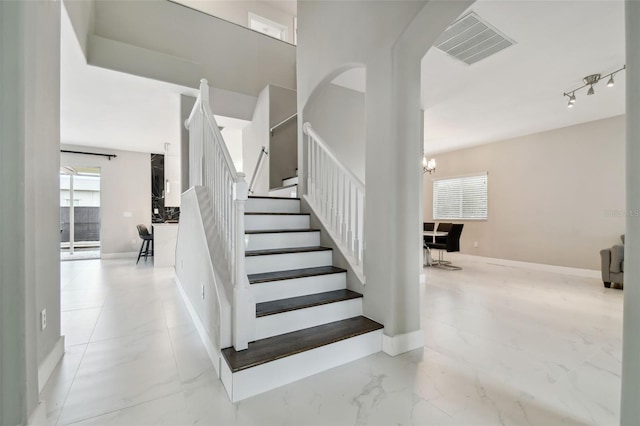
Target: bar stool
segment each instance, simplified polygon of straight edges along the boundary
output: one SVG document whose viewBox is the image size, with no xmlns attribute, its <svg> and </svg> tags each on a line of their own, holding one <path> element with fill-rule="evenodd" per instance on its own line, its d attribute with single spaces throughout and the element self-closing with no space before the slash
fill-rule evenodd
<svg viewBox="0 0 640 426">
<path fill-rule="evenodd" d="M 143 253 L 145 257 L 145 263 L 148 255 L 153 256 L 153 234 L 150 234 L 146 226 L 142 224 L 138 224 L 137 227 L 138 233 L 142 241 L 142 242 L 136 263 L 137 265 Z"/>
</svg>

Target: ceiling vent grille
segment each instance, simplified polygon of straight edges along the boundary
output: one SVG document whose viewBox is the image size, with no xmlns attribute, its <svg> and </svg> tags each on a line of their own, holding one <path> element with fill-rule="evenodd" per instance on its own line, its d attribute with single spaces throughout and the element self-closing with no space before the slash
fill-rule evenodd
<svg viewBox="0 0 640 426">
<path fill-rule="evenodd" d="M 455 58 L 464 62 L 470 65 L 488 57 L 516 43 L 515 42 L 478 16 L 475 12 L 471 12 L 462 18 L 454 23 L 444 32 L 443 32 L 434 45 L 439 49 Z"/>
</svg>

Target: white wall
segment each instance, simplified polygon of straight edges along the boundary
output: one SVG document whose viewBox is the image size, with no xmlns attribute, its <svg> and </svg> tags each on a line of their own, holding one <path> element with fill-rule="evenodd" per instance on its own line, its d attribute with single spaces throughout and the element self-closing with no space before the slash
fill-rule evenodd
<svg viewBox="0 0 640 426">
<path fill-rule="evenodd" d="M 329 83 L 319 89 L 316 95 L 307 105 L 304 111 L 305 121 L 309 122 L 347 168 L 365 184 L 365 94 Z"/>
<path fill-rule="evenodd" d="M 100 1 L 95 3 L 95 33 L 89 38 L 88 59 L 89 64 L 190 87 L 198 87 L 201 78 L 206 78 L 211 86 L 230 91 L 255 96 L 268 84 L 276 84 L 283 87 L 295 88 L 296 50 L 294 46 L 214 17 L 168 1 L 132 1 Z M 223 42 L 232 39 L 233 43 Z"/>
<path fill-rule="evenodd" d="M 100 153 L 116 154 L 117 158 L 109 160 L 105 157 L 60 153 L 60 161 L 61 165 L 100 167 L 101 175 L 101 247 L 102 255 L 119 255 L 127 253 L 137 253 L 141 242 L 136 229 L 136 224 L 145 224 L 150 230 L 151 222 L 151 162 L 149 153 L 144 153 L 68 145 L 63 145 L 61 149 Z"/>
<path fill-rule="evenodd" d="M 488 171 L 488 221 L 456 221 L 464 224 L 461 240 L 461 252 L 476 255 L 506 259 L 596 270 L 600 269 L 599 250 L 619 242 L 619 235 L 624 233 L 625 209 L 625 168 L 624 159 L 625 124 L 624 115 L 471 148 L 436 155 L 437 167 L 435 175 L 425 175 L 424 196 L 424 221 L 432 221 L 432 177 L 443 178 Z M 473 248 L 474 242 L 478 242 L 479 248 Z"/>
<path fill-rule="evenodd" d="M 443 2 L 437 1 L 398 2 L 394 1 L 350 2 L 304 1 L 298 3 L 298 82 L 299 142 L 298 151 L 300 172 L 304 181 L 305 151 L 301 141 L 301 125 L 306 119 L 303 113 L 315 90 L 347 69 L 359 66 L 366 66 L 365 130 L 366 134 L 365 173 L 367 183 L 365 228 L 366 250 L 364 268 L 367 284 L 364 290 L 364 313 L 385 325 L 385 336 L 405 342 L 412 341 L 401 350 L 421 346 L 419 308 L 419 274 L 421 269 L 419 224 L 422 213 L 421 159 L 420 64 L 422 57 L 439 35 L 472 1 Z"/>
<path fill-rule="evenodd" d="M 176 2 L 202 11 L 206 13 L 248 28 L 248 16 L 249 12 L 257 14 L 281 25 L 287 27 L 288 38 L 285 41 L 293 44 L 294 22 L 294 15 L 291 14 L 266 2 L 245 0 L 241 1 L 228 1 L 220 0 L 207 2 L 195 0 L 177 0 Z"/>
<path fill-rule="evenodd" d="M 282 125 L 274 131 L 273 135 L 269 134 L 269 185 L 270 189 L 282 186 L 282 180 L 296 175 L 297 163 L 297 119 L 295 118 Z M 269 127 L 271 128 L 296 113 L 297 109 L 296 91 L 272 85 L 269 85 Z"/>
<path fill-rule="evenodd" d="M 236 127 L 224 127 L 221 133 L 237 172 L 244 172 L 243 157 L 243 129 Z"/>
<path fill-rule="evenodd" d="M 49 356 L 60 341 L 60 307 L 58 201 L 59 193 L 58 164 L 60 104 L 59 95 L 60 73 L 60 2 L 0 2 L 0 141 L 0 346 L 0 424 L 25 424 L 38 405 L 38 366 Z M 48 313 L 48 327 L 40 331 L 39 311 L 45 307 Z"/>
</svg>

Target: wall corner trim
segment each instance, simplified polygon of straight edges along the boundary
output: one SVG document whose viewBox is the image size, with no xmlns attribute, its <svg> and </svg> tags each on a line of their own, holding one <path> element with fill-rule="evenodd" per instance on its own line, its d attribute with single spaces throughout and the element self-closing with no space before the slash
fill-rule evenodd
<svg viewBox="0 0 640 426">
<path fill-rule="evenodd" d="M 65 336 L 60 336 L 60 337 L 50 352 L 38 367 L 38 382 L 39 392 L 41 392 L 56 367 L 64 355 L 65 341 Z"/>
<path fill-rule="evenodd" d="M 390 337 L 383 333 L 382 344 L 382 351 L 391 356 L 395 356 L 424 346 L 424 336 L 422 328 L 405 334 L 400 334 Z"/>
</svg>

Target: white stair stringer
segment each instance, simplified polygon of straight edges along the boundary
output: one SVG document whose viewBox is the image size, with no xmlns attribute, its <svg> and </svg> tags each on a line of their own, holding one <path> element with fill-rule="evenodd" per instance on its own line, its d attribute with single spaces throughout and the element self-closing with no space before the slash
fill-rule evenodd
<svg viewBox="0 0 640 426">
<path fill-rule="evenodd" d="M 382 330 L 377 330 L 320 347 L 232 373 L 225 359 L 221 362 L 221 379 L 233 403 L 247 398 L 299 380 L 304 378 L 379 352 L 382 348 Z"/>
<path fill-rule="evenodd" d="M 337 273 L 274 281 L 252 284 L 251 289 L 255 299 L 256 303 L 260 303 L 270 301 L 319 293 L 342 289 L 346 288 L 346 272 Z"/>
<path fill-rule="evenodd" d="M 294 177 L 287 178 L 282 180 L 282 186 L 284 187 L 292 185 L 297 185 L 299 181 L 298 178 L 298 176 L 292 176 Z"/>
<path fill-rule="evenodd" d="M 356 298 L 332 303 L 270 315 L 263 316 L 256 319 L 256 340 L 262 339 L 324 324 L 362 315 L 362 298 Z"/>
<path fill-rule="evenodd" d="M 289 185 L 278 188 L 276 188 L 269 190 L 269 196 L 275 197 L 296 198 L 298 195 L 298 184 Z"/>
</svg>

